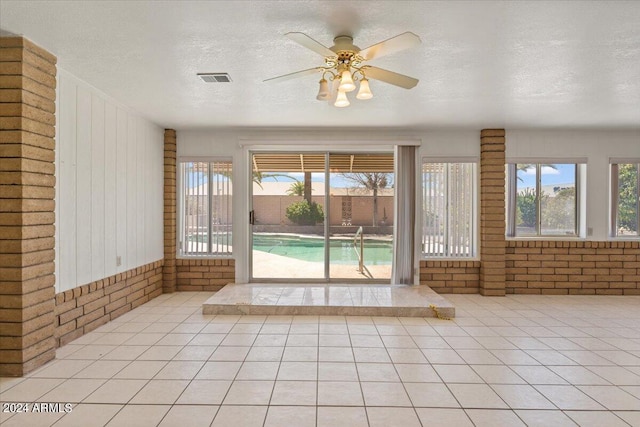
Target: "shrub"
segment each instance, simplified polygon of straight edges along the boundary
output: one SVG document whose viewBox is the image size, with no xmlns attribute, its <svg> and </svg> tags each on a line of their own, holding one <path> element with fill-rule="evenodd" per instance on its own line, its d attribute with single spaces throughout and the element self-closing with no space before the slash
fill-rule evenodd
<svg viewBox="0 0 640 427">
<path fill-rule="evenodd" d="M 530 228 L 536 228 L 537 220 L 537 200 L 535 191 L 529 188 L 527 188 L 517 194 L 517 211 L 518 221 L 517 225 Z"/>
<path fill-rule="evenodd" d="M 322 206 L 314 202 L 309 203 L 306 199 L 298 202 L 293 203 L 286 208 L 286 215 L 289 220 L 298 225 L 314 225 L 319 222 L 323 221 L 324 217 Z"/>
</svg>

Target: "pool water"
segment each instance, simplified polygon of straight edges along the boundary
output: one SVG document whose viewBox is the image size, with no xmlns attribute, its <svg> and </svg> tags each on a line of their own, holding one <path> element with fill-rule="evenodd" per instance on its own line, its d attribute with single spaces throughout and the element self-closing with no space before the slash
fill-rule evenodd
<svg viewBox="0 0 640 427">
<path fill-rule="evenodd" d="M 261 251 L 305 261 L 324 262 L 324 238 L 303 237 L 284 235 L 253 235 L 253 250 Z M 392 257 L 392 242 L 384 240 L 364 239 L 364 257 L 365 265 L 391 265 Z M 330 239 L 330 263 L 337 264 L 354 265 L 358 263 L 358 258 L 353 246 L 353 240 Z"/>
</svg>

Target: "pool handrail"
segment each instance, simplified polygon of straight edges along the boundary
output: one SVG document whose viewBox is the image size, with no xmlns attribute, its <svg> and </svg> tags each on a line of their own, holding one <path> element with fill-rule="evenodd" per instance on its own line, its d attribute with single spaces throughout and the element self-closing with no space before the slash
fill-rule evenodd
<svg viewBox="0 0 640 427">
<path fill-rule="evenodd" d="M 358 269 L 360 273 L 364 273 L 364 255 L 363 251 L 364 247 L 364 237 L 363 228 L 361 225 L 356 232 L 354 236 L 353 247 L 358 257 L 359 263 L 359 267 Z M 357 243 L 358 237 L 360 238 L 359 247 L 359 252 L 357 248 Z"/>
</svg>

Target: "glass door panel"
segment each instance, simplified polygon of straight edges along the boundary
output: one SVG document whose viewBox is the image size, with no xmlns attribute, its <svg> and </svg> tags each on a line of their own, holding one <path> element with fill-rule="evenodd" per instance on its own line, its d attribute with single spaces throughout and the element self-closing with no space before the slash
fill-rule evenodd
<svg viewBox="0 0 640 427">
<path fill-rule="evenodd" d="M 253 280 L 272 279 L 297 281 L 304 280 L 326 280 L 324 219 L 325 207 L 325 153 L 286 153 L 252 153 L 252 177 L 251 276 Z"/>
<path fill-rule="evenodd" d="M 378 153 L 374 154 L 356 153 L 331 153 L 329 157 L 329 187 L 330 207 L 328 232 L 329 256 L 329 279 L 345 281 L 378 279 L 383 280 L 390 279 L 393 247 L 394 189 L 394 160 L 393 153 Z"/>
</svg>

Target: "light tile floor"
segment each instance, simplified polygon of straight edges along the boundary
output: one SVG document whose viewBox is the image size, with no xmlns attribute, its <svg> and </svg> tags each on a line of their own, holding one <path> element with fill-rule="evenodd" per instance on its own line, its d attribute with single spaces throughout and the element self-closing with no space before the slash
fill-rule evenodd
<svg viewBox="0 0 640 427">
<path fill-rule="evenodd" d="M 0 402 L 73 402 L 71 413 L 0 413 L 2 426 L 250 426 L 385 427 L 438 426 L 640 426 L 640 297 L 610 297 L 510 296 L 503 298 L 485 298 L 478 295 L 446 296 L 456 307 L 456 319 L 328 316 L 261 316 L 201 315 L 201 306 L 210 293 L 179 293 L 164 295 L 59 349 L 55 360 L 24 378 L 1 378 Z"/>
</svg>

